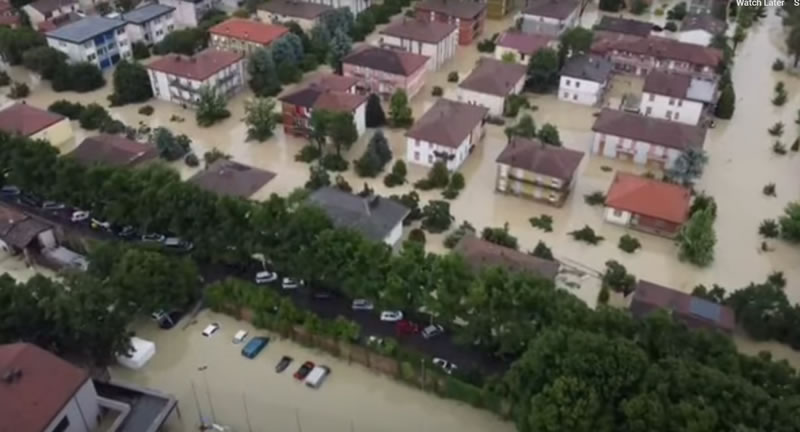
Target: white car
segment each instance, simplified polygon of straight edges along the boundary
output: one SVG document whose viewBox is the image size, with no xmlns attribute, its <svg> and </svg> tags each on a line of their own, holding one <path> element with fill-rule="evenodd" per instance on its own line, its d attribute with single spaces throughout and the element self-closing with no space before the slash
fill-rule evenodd
<svg viewBox="0 0 800 432">
<path fill-rule="evenodd" d="M 395 322 L 399 321 L 403 319 L 403 315 L 402 311 L 383 311 L 380 316 L 381 321 L 391 322 Z"/>
<path fill-rule="evenodd" d="M 107 231 L 111 231 L 111 225 L 108 221 L 103 221 L 93 218 L 91 220 L 91 228 L 96 229 L 103 229 Z"/>
<path fill-rule="evenodd" d="M 373 303 L 368 300 L 364 299 L 354 299 L 352 302 L 352 309 L 355 310 L 372 310 L 375 308 L 374 307 Z"/>
<path fill-rule="evenodd" d="M 220 327 L 221 326 L 217 323 L 213 323 L 209 325 L 203 330 L 203 336 L 209 337 L 213 335 Z"/>
<path fill-rule="evenodd" d="M 304 281 L 300 279 L 285 277 L 282 281 L 282 288 L 287 290 L 292 289 L 296 289 L 304 285 Z"/>
<path fill-rule="evenodd" d="M 240 330 L 234 335 L 233 342 L 235 344 L 239 344 L 243 342 L 246 338 L 248 334 L 249 333 L 245 330 Z"/>
<path fill-rule="evenodd" d="M 81 222 L 86 220 L 89 219 L 90 215 L 91 214 L 87 211 L 77 210 L 72 213 L 71 217 L 71 221 L 74 222 Z"/>
<path fill-rule="evenodd" d="M 277 273 L 269 271 L 261 271 L 256 274 L 255 279 L 256 284 L 263 284 L 270 283 L 276 281 L 278 277 Z"/>
<path fill-rule="evenodd" d="M 440 325 L 433 324 L 424 328 L 422 332 L 422 336 L 426 339 L 430 339 L 443 333 L 445 329 Z"/>
<path fill-rule="evenodd" d="M 440 368 L 448 375 L 452 374 L 455 369 L 457 369 L 457 366 L 451 362 L 441 358 L 433 358 L 432 363 Z"/>
</svg>

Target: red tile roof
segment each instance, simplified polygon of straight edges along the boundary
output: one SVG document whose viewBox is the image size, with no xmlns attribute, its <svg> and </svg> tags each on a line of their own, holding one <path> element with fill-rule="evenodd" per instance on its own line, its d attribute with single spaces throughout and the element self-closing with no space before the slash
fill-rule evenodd
<svg viewBox="0 0 800 432">
<path fill-rule="evenodd" d="M 88 165 L 97 164 L 103 164 L 113 166 L 131 166 L 145 162 L 154 159 L 158 157 L 158 150 L 155 146 L 129 139 L 125 137 L 117 135 L 102 134 L 97 136 L 88 137 L 82 141 L 80 145 L 69 154 L 69 156 L 79 161 Z"/>
<path fill-rule="evenodd" d="M 352 77 L 333 74 L 327 74 L 320 77 L 314 81 L 314 84 L 327 90 L 344 92 L 348 91 L 356 85 L 359 81 L 359 79 Z"/>
<path fill-rule="evenodd" d="M 692 148 L 702 148 L 707 130 L 699 126 L 670 121 L 638 114 L 609 109 L 603 109 L 592 127 L 592 131 L 615 136 L 633 139 L 683 151 Z"/>
<path fill-rule="evenodd" d="M 280 100 L 284 103 L 307 108 L 321 109 L 335 111 L 352 112 L 366 102 L 368 96 L 359 94 L 330 90 L 316 84 L 312 84 L 304 88 L 280 97 Z"/>
<path fill-rule="evenodd" d="M 681 224 L 687 220 L 690 205 L 691 195 L 689 190 L 678 185 L 664 182 L 627 173 L 617 173 L 607 194 L 605 206 L 666 221 Z"/>
<path fill-rule="evenodd" d="M 456 23 L 437 22 L 423 21 L 414 19 L 404 18 L 401 20 L 388 26 L 380 31 L 381 34 L 428 43 L 437 44 L 448 36 L 456 32 L 457 28 Z"/>
<path fill-rule="evenodd" d="M 288 28 L 279 25 L 267 24 L 247 19 L 237 18 L 232 18 L 210 28 L 209 33 L 265 45 L 269 44 L 280 37 L 289 32 Z"/>
<path fill-rule="evenodd" d="M 13 134 L 17 134 L 25 136 L 30 136 L 39 132 L 67 118 L 52 112 L 34 107 L 24 103 L 18 103 L 0 111 L 0 130 Z"/>
<path fill-rule="evenodd" d="M 637 55 L 684 62 L 696 65 L 716 67 L 722 59 L 722 52 L 717 49 L 660 37 L 651 37 L 642 38 L 625 38 L 605 37 L 597 38 L 590 49 L 594 52 L 605 54 L 611 51 L 618 51 Z"/>
<path fill-rule="evenodd" d="M 87 372 L 34 345 L 26 343 L 0 344 L 0 378 L 14 371 L 19 371 L 19 375 L 10 382 L 0 380 L 0 432 L 42 432 L 70 400 L 89 377 Z"/>
<path fill-rule="evenodd" d="M 519 83 L 525 79 L 527 69 L 526 65 L 515 63 L 508 63 L 488 57 L 482 57 L 478 61 L 475 67 L 470 73 L 457 87 L 481 93 L 505 97 L 511 94 Z"/>
<path fill-rule="evenodd" d="M 243 55 L 237 53 L 208 49 L 190 57 L 185 55 L 171 54 L 154 61 L 147 65 L 147 68 L 189 79 L 202 81 L 243 59 Z"/>
<path fill-rule="evenodd" d="M 512 49 L 527 55 L 532 55 L 541 49 L 547 47 L 547 45 L 555 40 L 554 38 L 545 35 L 524 33 L 517 31 L 507 31 L 500 36 L 497 42 L 497 46 Z"/>
<path fill-rule="evenodd" d="M 645 92 L 668 96 L 675 98 L 687 99 L 687 93 L 691 83 L 691 77 L 687 75 L 666 73 L 667 72 L 653 71 L 648 74 L 645 80 L 643 91 Z"/>
<path fill-rule="evenodd" d="M 370 46 L 365 46 L 353 52 L 342 59 L 343 63 L 381 71 L 395 75 L 399 75 L 408 77 L 418 70 L 426 65 L 429 57 L 404 51 Z"/>
</svg>

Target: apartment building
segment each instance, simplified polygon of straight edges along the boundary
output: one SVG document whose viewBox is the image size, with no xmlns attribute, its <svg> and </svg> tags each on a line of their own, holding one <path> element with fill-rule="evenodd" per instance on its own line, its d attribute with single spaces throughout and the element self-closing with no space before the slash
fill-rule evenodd
<svg viewBox="0 0 800 432">
<path fill-rule="evenodd" d="M 48 45 L 66 54 L 71 62 L 87 62 L 95 64 L 102 70 L 106 69 L 116 64 L 122 59 L 131 57 L 131 49 L 125 27 L 125 21 L 96 16 L 89 16 L 77 21 L 73 22 L 46 33 Z"/>
<path fill-rule="evenodd" d="M 121 15 L 121 19 L 126 22 L 126 30 L 131 43 L 140 41 L 148 45 L 152 45 L 160 42 L 164 37 L 175 29 L 175 7 L 158 4 L 149 4 L 130 11 Z"/>
<path fill-rule="evenodd" d="M 200 88 L 210 87 L 226 97 L 230 97 L 244 87 L 244 56 L 238 53 L 208 49 L 190 57 L 176 54 L 171 54 L 149 63 L 147 67 L 154 96 L 160 99 L 188 106 L 195 105 L 199 97 Z"/>
</svg>

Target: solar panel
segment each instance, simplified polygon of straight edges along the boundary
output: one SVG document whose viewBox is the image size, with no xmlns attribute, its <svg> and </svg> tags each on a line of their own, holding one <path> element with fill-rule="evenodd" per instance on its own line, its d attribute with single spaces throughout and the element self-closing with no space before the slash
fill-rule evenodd
<svg viewBox="0 0 800 432">
<path fill-rule="evenodd" d="M 693 315 L 716 322 L 719 321 L 721 313 L 721 305 L 699 298 L 693 297 L 690 301 L 689 308 L 689 312 Z"/>
</svg>

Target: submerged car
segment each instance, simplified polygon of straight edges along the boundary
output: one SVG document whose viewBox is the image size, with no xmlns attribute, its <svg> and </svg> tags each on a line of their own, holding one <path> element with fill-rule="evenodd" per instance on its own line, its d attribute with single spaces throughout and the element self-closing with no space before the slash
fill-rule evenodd
<svg viewBox="0 0 800 432">
<path fill-rule="evenodd" d="M 457 369 L 457 366 L 451 362 L 441 358 L 433 358 L 432 363 L 442 369 L 445 373 L 449 375 L 453 373 L 453 371 Z"/>
<path fill-rule="evenodd" d="M 255 276 L 255 284 L 261 284 L 272 283 L 278 279 L 277 273 L 269 271 L 260 271 Z"/>
<path fill-rule="evenodd" d="M 280 360 L 275 367 L 275 369 L 276 373 L 280 373 L 287 369 L 289 365 L 293 362 L 293 358 L 289 356 L 282 356 Z"/>
<path fill-rule="evenodd" d="M 248 359 L 252 359 L 256 357 L 268 344 L 270 340 L 268 337 L 253 337 L 242 349 L 241 354 Z"/>
<path fill-rule="evenodd" d="M 364 299 L 354 299 L 352 302 L 352 309 L 355 310 L 373 310 L 374 308 L 374 304 L 368 300 Z"/>
<path fill-rule="evenodd" d="M 282 281 L 282 288 L 286 290 L 292 289 L 296 289 L 302 286 L 304 286 L 304 281 L 300 279 L 295 278 L 285 277 Z"/>
<path fill-rule="evenodd" d="M 202 332 L 203 336 L 209 337 L 213 335 L 215 332 L 219 330 L 220 326 L 218 323 L 211 323 Z"/>
<path fill-rule="evenodd" d="M 395 322 L 399 321 L 403 319 L 403 311 L 383 311 L 380 316 L 380 321 L 391 322 Z"/>
<path fill-rule="evenodd" d="M 314 363 L 310 361 L 305 361 L 300 367 L 293 375 L 295 379 L 303 381 L 308 375 L 315 367 Z"/>
<path fill-rule="evenodd" d="M 429 339 L 439 335 L 444 332 L 444 328 L 440 325 L 431 324 L 423 329 L 422 335 L 425 339 Z"/>
</svg>

